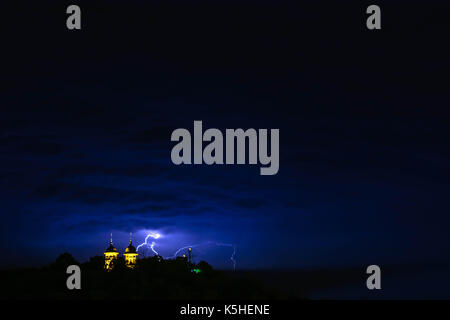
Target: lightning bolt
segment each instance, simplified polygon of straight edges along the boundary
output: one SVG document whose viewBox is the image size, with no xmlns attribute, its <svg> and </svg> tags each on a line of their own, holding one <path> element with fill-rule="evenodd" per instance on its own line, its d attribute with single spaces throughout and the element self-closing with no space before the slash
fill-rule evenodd
<svg viewBox="0 0 450 320">
<path fill-rule="evenodd" d="M 167 259 L 175 259 L 181 252 L 190 248 L 194 248 L 207 245 L 211 245 L 226 247 L 230 247 L 234 249 L 230 258 L 232 262 L 234 271 L 236 268 L 236 261 L 235 257 L 236 253 L 236 246 L 233 244 L 217 242 L 209 241 L 202 243 L 184 246 L 176 250 L 172 256 L 164 257 L 162 258 Z M 160 255 L 155 249 L 156 241 L 148 242 L 148 238 L 157 239 L 161 237 L 160 233 L 152 232 L 146 236 L 144 243 L 137 246 L 137 251 L 144 246 L 149 247 L 156 255 Z"/>
<path fill-rule="evenodd" d="M 236 262 L 235 258 L 236 252 L 236 246 L 232 244 L 220 243 L 214 243 L 218 246 L 222 246 L 231 247 L 233 248 L 232 256 L 231 254 L 230 260 L 231 260 L 233 264 L 233 268 L 235 272 L 236 266 Z"/>
<path fill-rule="evenodd" d="M 161 237 L 161 235 L 160 234 L 155 232 L 150 232 L 146 237 L 143 243 L 137 246 L 136 251 L 138 251 L 141 247 L 145 245 L 145 246 L 150 247 L 153 252 L 157 255 L 159 255 L 159 254 L 154 248 L 156 244 L 155 241 L 152 241 L 149 245 L 148 240 L 150 238 L 157 239 Z"/>
</svg>

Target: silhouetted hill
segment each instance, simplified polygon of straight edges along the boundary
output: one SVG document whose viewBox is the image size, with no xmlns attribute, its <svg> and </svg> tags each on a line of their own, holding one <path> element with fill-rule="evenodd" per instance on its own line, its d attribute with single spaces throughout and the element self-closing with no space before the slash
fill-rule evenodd
<svg viewBox="0 0 450 320">
<path fill-rule="evenodd" d="M 191 299 L 265 299 L 288 298 L 270 290 L 265 290 L 257 280 L 246 275 L 230 277 L 226 272 L 214 270 L 207 262 L 202 261 L 197 264 L 191 264 L 184 258 L 166 260 L 156 256 L 139 260 L 134 270 L 127 268 L 122 257 L 117 259 L 114 269 L 108 272 L 103 269 L 104 259 L 100 256 L 92 257 L 88 262 L 80 264 L 67 252 L 58 257 L 54 263 L 42 268 L 17 269 L 0 272 L 1 284 L 0 298 L 7 299 L 158 299 L 164 300 Z M 66 272 L 67 266 L 72 264 L 79 264 L 81 269 L 81 290 L 67 290 L 66 281 L 69 276 Z M 192 271 L 197 268 L 198 273 Z"/>
</svg>

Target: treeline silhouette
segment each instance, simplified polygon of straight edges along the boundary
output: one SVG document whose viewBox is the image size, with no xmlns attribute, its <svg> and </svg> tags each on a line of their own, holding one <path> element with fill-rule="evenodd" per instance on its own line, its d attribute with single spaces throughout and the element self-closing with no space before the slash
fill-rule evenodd
<svg viewBox="0 0 450 320">
<path fill-rule="evenodd" d="M 267 299 L 288 298 L 279 293 L 263 288 L 258 281 L 248 276 L 233 277 L 222 271 L 215 270 L 204 260 L 196 264 L 188 262 L 186 258 L 180 258 L 166 260 L 158 256 L 139 259 L 134 269 L 127 268 L 123 258 L 119 257 L 116 261 L 112 271 L 104 271 L 104 258 L 100 256 L 91 257 L 88 262 L 82 263 L 77 262 L 69 253 L 63 253 L 53 263 L 42 268 L 32 268 L 0 271 L 2 285 L 0 291 L 1 299 L 159 299 L 163 300 L 202 299 Z M 66 285 L 67 278 L 71 275 L 66 273 L 67 266 L 74 264 L 79 265 L 81 269 L 81 290 L 69 290 Z M 198 273 L 192 271 L 199 268 Z"/>
</svg>

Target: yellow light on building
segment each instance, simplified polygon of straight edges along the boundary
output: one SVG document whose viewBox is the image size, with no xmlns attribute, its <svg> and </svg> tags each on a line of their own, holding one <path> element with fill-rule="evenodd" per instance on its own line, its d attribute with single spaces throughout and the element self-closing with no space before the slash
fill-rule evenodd
<svg viewBox="0 0 450 320">
<path fill-rule="evenodd" d="M 105 269 L 109 271 L 112 270 L 114 263 L 118 256 L 118 253 L 116 249 L 113 245 L 112 237 L 112 233 L 111 235 L 110 244 L 108 248 L 106 249 L 104 253 L 105 259 Z"/>
<path fill-rule="evenodd" d="M 137 255 L 136 249 L 132 244 L 132 236 L 130 232 L 130 241 L 129 245 L 126 249 L 124 255 L 126 266 L 132 269 L 135 267 L 137 259 L 138 253 Z"/>
</svg>

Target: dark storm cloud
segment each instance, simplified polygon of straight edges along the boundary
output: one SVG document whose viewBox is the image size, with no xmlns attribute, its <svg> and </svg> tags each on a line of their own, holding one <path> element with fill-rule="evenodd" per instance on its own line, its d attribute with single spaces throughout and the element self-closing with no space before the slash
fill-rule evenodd
<svg viewBox="0 0 450 320">
<path fill-rule="evenodd" d="M 3 244 L 15 243 L 2 251 L 13 260 L 42 242 L 42 260 L 49 248 L 60 248 L 60 239 L 66 239 L 87 256 L 102 253 L 92 251 L 92 246 L 113 230 L 127 232 L 147 229 L 170 228 L 194 236 L 225 240 L 238 244 L 239 257 L 248 267 L 297 266 L 335 263 L 350 264 L 378 256 L 382 262 L 403 258 L 403 252 L 411 252 L 419 234 L 423 251 L 448 251 L 447 218 L 439 217 L 448 210 L 449 149 L 447 145 L 448 117 L 440 115 L 447 106 L 448 90 L 445 81 L 435 81 L 439 69 L 444 79 L 449 54 L 437 44 L 446 38 L 437 30 L 410 29 L 410 21 L 373 36 L 361 32 L 360 7 L 349 6 L 350 19 L 343 19 L 341 6 L 324 11 L 322 4 L 291 8 L 275 5 L 262 6 L 255 15 L 255 5 L 237 5 L 221 2 L 204 11 L 190 2 L 178 11 L 163 3 L 148 10 L 130 10 L 127 6 L 110 4 L 107 11 L 86 9 L 91 14 L 88 26 L 79 37 L 55 26 L 61 23 L 21 9 L 16 11 L 41 27 L 35 28 L 14 22 L 13 32 L 6 34 L 13 50 L 5 50 L 7 65 L 1 70 L 8 80 L 2 82 L 0 154 L 0 172 L 2 213 L 1 234 Z M 258 166 L 174 166 L 170 161 L 171 131 L 181 127 L 192 131 L 193 120 L 203 120 L 206 128 L 280 128 L 280 172 L 275 176 L 260 177 Z M 417 252 L 404 258 L 413 259 L 424 256 Z M 77 243 L 84 239 L 88 245 Z"/>
<path fill-rule="evenodd" d="M 129 137 L 129 142 L 138 143 L 143 143 L 148 144 L 158 142 L 168 143 L 170 140 L 171 134 L 174 129 L 173 127 L 154 127 L 143 131 L 138 132 Z"/>
<path fill-rule="evenodd" d="M 125 168 L 119 172 L 121 174 L 132 177 L 156 177 L 165 173 L 169 167 L 169 165 L 165 166 L 163 166 L 158 164 L 150 163 L 152 164 L 135 165 Z"/>
<path fill-rule="evenodd" d="M 30 153 L 36 155 L 53 156 L 61 154 L 63 152 L 63 148 L 62 145 L 55 143 L 43 142 L 39 142 L 33 141 L 35 142 L 30 142 L 23 145 L 22 147 L 25 152 Z"/>
<path fill-rule="evenodd" d="M 263 199 L 251 198 L 246 198 L 242 199 L 239 199 L 233 202 L 237 205 L 237 206 L 242 208 L 249 209 L 254 209 L 262 207 L 267 202 Z"/>
<path fill-rule="evenodd" d="M 150 220 L 145 218 L 128 217 L 121 219 L 117 219 L 117 217 L 111 216 L 106 216 L 101 218 L 95 219 L 90 219 L 82 221 L 73 221 L 69 224 L 63 224 L 65 223 L 58 224 L 58 228 L 61 228 L 63 231 L 68 232 L 80 233 L 82 234 L 94 232 L 104 232 L 106 228 L 106 230 L 121 230 L 125 231 L 130 230 L 136 230 L 136 226 L 142 226 L 148 224 Z M 167 225 L 166 221 L 151 220 L 151 225 L 157 228 Z"/>
<path fill-rule="evenodd" d="M 117 211 L 117 215 L 128 216 L 153 217 L 166 218 L 170 218 L 182 216 L 193 216 L 193 217 L 205 214 L 206 213 L 218 213 L 217 208 L 210 206 L 206 206 L 198 201 L 189 201 L 189 204 L 185 203 L 188 201 L 180 200 L 175 201 L 171 201 L 170 203 L 162 204 L 145 204 L 138 207 L 134 207 L 118 212 Z"/>
<path fill-rule="evenodd" d="M 42 186 L 35 189 L 33 195 L 38 197 L 47 199 L 52 198 L 55 200 L 66 202 L 75 202 L 91 204 L 114 203 L 131 203 L 149 200 L 156 201 L 171 201 L 175 200 L 177 196 L 173 194 L 167 193 L 166 194 L 143 190 L 133 190 L 108 187 L 77 184 L 63 184 L 61 183 Z"/>
<path fill-rule="evenodd" d="M 52 141 L 45 137 L 22 136 L 14 135 L 7 135 L 0 138 L 0 144 L 5 153 L 12 154 L 19 154 L 39 156 L 54 156 L 62 154 L 64 149 L 63 145 L 59 143 Z"/>
<path fill-rule="evenodd" d="M 149 212 L 156 212 L 167 211 L 171 209 L 171 206 L 167 205 L 148 204 L 143 206 L 139 207 L 130 208 L 123 211 L 122 212 L 122 213 L 127 214 L 134 214 L 139 215 L 146 214 Z"/>
<path fill-rule="evenodd" d="M 139 177 L 155 177 L 164 173 L 168 166 L 164 166 L 153 163 L 148 163 L 146 164 L 135 164 L 128 166 L 125 164 L 122 166 L 107 167 L 105 166 L 85 164 L 75 164 L 62 167 L 56 170 L 56 177 L 61 179 L 88 176 L 106 176 Z"/>
</svg>

